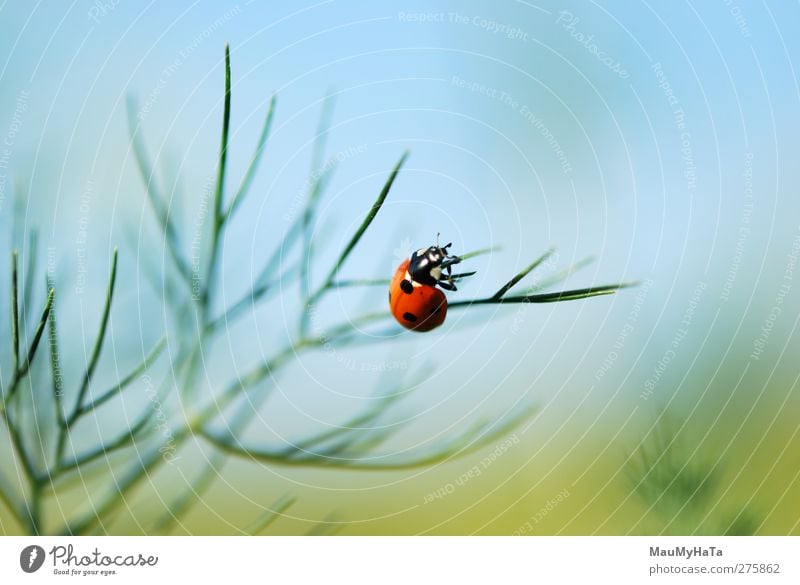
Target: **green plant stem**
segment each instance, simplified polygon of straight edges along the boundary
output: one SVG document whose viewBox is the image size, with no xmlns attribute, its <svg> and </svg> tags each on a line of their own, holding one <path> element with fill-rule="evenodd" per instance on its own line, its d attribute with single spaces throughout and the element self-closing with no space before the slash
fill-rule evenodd
<svg viewBox="0 0 800 585">
<path fill-rule="evenodd" d="M 312 177 L 305 207 L 301 216 L 302 228 L 301 226 L 302 242 L 299 283 L 301 299 L 308 300 L 310 292 L 309 271 L 312 260 L 311 237 L 311 230 L 314 216 L 318 202 L 326 184 L 328 175 L 333 172 L 333 164 L 328 168 L 324 167 L 322 161 L 324 156 L 330 122 L 333 112 L 334 101 L 332 97 L 332 92 L 329 92 L 324 101 L 317 131 L 312 150 L 311 163 L 309 175 Z M 301 314 L 300 329 L 302 335 L 304 322 Z"/>
<path fill-rule="evenodd" d="M 5 412 L 9 403 L 13 398 L 17 391 L 20 383 L 27 375 L 39 345 L 43 332 L 48 320 L 52 305 L 55 291 L 51 289 L 48 294 L 47 300 L 24 361 L 20 365 L 18 356 L 15 360 L 15 366 L 11 381 L 7 391 L 2 398 L 2 404 L 0 404 L 0 412 Z"/>
<path fill-rule="evenodd" d="M 154 176 L 154 172 L 148 160 L 143 141 L 139 133 L 134 112 L 136 108 L 134 99 L 129 98 L 127 103 L 129 130 L 131 134 L 132 146 L 138 169 L 144 183 L 148 200 L 164 234 L 167 250 L 182 280 L 191 292 L 193 277 L 192 270 L 180 250 L 177 231 L 172 220 L 168 205 L 162 201 L 162 197 L 158 190 Z"/>
<path fill-rule="evenodd" d="M 206 282 L 202 297 L 203 315 L 203 322 L 213 300 L 212 296 L 215 285 L 220 244 L 220 239 L 225 217 L 223 209 L 224 187 L 227 163 L 229 132 L 231 108 L 231 83 L 230 50 L 226 43 L 225 52 L 225 86 L 222 133 L 220 147 L 217 178 L 214 196 L 214 214 Z"/>
<path fill-rule="evenodd" d="M 223 223 L 227 222 L 236 210 L 248 192 L 263 154 L 265 147 L 271 128 L 275 109 L 276 98 L 274 95 L 270 101 L 265 121 L 258 141 L 256 150 L 253 156 L 240 186 L 223 215 Z"/>
<path fill-rule="evenodd" d="M 448 304 L 448 309 L 452 309 L 484 304 L 540 303 L 557 302 L 582 299 L 597 296 L 611 294 L 623 288 L 631 287 L 636 285 L 636 283 L 619 283 L 621 284 L 608 285 L 550 293 L 525 295 L 499 298 L 491 297 L 470 300 L 456 301 Z"/>
<path fill-rule="evenodd" d="M 15 376 L 19 369 L 20 358 L 19 349 L 19 312 L 18 289 L 18 253 L 15 249 L 12 253 L 12 257 L 11 261 L 12 265 L 11 305 L 11 324 L 12 346 L 13 369 Z M 12 383 L 12 390 L 14 386 Z"/>
<path fill-rule="evenodd" d="M 496 300 L 502 297 L 514 286 L 528 274 L 538 267 L 554 253 L 554 249 L 550 249 L 519 273 L 517 274 L 504 285 L 491 297 Z"/>
<path fill-rule="evenodd" d="M 308 297 L 301 317 L 300 334 L 301 338 L 306 336 L 313 307 L 331 287 L 344 263 L 373 221 L 383 205 L 401 168 L 409 156 L 409 152 L 405 151 L 391 172 L 380 193 L 357 230 L 343 250 L 319 288 Z"/>
<path fill-rule="evenodd" d="M 80 416 L 85 397 L 95 370 L 98 364 L 108 326 L 116 279 L 118 255 L 118 250 L 114 247 L 112 258 L 112 263 L 103 312 L 93 350 L 88 364 L 74 405 L 69 415 L 65 417 L 64 424 L 60 427 L 57 440 L 55 457 L 56 467 L 59 467 L 63 458 L 67 435 L 71 426 Z"/>
</svg>

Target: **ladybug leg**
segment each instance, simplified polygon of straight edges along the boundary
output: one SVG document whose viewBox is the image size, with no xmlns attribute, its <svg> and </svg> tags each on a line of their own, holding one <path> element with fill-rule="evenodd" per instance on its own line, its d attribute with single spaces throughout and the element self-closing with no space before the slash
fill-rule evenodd
<svg viewBox="0 0 800 585">
<path fill-rule="evenodd" d="M 439 280 L 437 284 L 442 288 L 449 291 L 456 291 L 457 289 L 456 285 L 452 282 L 448 280 Z"/>
</svg>

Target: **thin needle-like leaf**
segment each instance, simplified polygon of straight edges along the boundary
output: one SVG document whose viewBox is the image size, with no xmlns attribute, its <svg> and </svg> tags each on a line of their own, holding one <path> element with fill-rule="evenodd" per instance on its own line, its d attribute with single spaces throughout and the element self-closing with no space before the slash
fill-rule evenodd
<svg viewBox="0 0 800 585">
<path fill-rule="evenodd" d="M 504 302 L 526 302 L 537 303 L 558 302 L 562 301 L 583 299 L 601 295 L 612 294 L 621 289 L 635 286 L 639 283 L 633 282 L 629 283 L 624 283 L 579 289 L 550 293 L 529 295 L 525 295 L 518 297 L 508 297 L 501 300 Z"/>
<path fill-rule="evenodd" d="M 11 257 L 12 267 L 11 292 L 11 325 L 12 347 L 13 367 L 16 377 L 16 372 L 18 372 L 20 360 L 19 347 L 19 314 L 18 291 L 18 251 L 14 250 Z"/>
<path fill-rule="evenodd" d="M 538 258 L 523 270 L 517 274 L 504 285 L 494 294 L 492 298 L 497 299 L 502 297 L 514 286 L 528 274 L 543 263 L 545 261 L 555 252 L 551 249 L 546 251 L 543 255 Z"/>
<path fill-rule="evenodd" d="M 286 495 L 282 496 L 261 513 L 254 521 L 244 528 L 244 532 L 249 535 L 257 535 L 261 533 L 268 527 L 282 516 L 282 514 L 296 502 L 297 498 L 293 496 Z"/>
<path fill-rule="evenodd" d="M 273 119 L 276 100 L 275 95 L 271 99 L 265 121 L 253 156 L 241 184 L 227 208 L 223 216 L 223 223 L 228 221 L 248 192 L 253 179 L 257 170 L 264 151 L 267 139 L 269 135 Z"/>
<path fill-rule="evenodd" d="M 20 378 L 24 377 L 28 372 L 38 347 L 51 310 L 54 297 L 54 289 L 50 289 L 45 306 L 42 313 L 38 324 L 36 328 L 26 357 L 18 374 Z"/>
<path fill-rule="evenodd" d="M 474 305 L 489 304 L 539 303 L 557 302 L 582 299 L 597 296 L 611 294 L 621 289 L 636 286 L 636 282 L 624 283 L 579 289 L 548 293 L 516 296 L 496 298 L 492 297 L 480 299 L 457 301 L 448 304 L 449 309 L 461 308 Z"/>
<path fill-rule="evenodd" d="M 75 422 L 80 415 L 81 409 L 93 375 L 98 363 L 107 330 L 116 279 L 118 250 L 114 248 L 111 268 L 104 307 L 95 344 L 78 393 L 75 404 L 59 430 L 56 446 L 56 466 L 60 464 L 63 456 L 67 434 L 71 425 Z"/>
<path fill-rule="evenodd" d="M 153 418 L 151 410 L 146 410 L 130 428 L 126 429 L 115 438 L 79 455 L 61 464 L 57 469 L 57 473 L 61 473 L 82 467 L 102 457 L 107 457 L 114 452 L 125 447 L 133 445 L 147 425 L 152 421 Z"/>
<path fill-rule="evenodd" d="M 218 168 L 214 198 L 214 222 L 212 229 L 207 278 L 203 295 L 203 304 L 207 311 L 211 302 L 211 298 L 217 271 L 217 260 L 219 253 L 219 239 L 222 230 L 224 218 L 223 206 L 224 194 L 224 187 L 227 164 L 229 133 L 231 109 L 231 82 L 230 49 L 226 43 L 225 52 L 225 89 L 223 109 L 223 122 L 218 164 Z"/>
<path fill-rule="evenodd" d="M 395 166 L 380 193 L 356 232 L 347 244 L 329 273 L 324 282 L 323 289 L 328 288 L 337 276 L 339 271 L 353 249 L 357 244 L 368 228 L 380 210 L 385 200 L 388 195 L 400 169 L 403 165 L 409 155 L 409 151 L 405 151 Z"/>
<path fill-rule="evenodd" d="M 53 290 L 53 298 L 51 312 L 48 321 L 48 331 L 49 351 L 52 389 L 55 400 L 55 412 L 57 425 L 58 429 L 65 425 L 66 420 L 63 408 L 63 397 L 64 393 L 63 382 L 63 377 L 60 360 L 60 354 L 58 344 L 57 317 L 57 313 L 55 305 L 55 288 L 53 280 L 49 276 L 45 279 L 48 290 Z"/>
<path fill-rule="evenodd" d="M 458 257 L 463 261 L 482 255 L 496 251 L 500 250 L 500 246 L 491 246 L 469 252 Z"/>
<path fill-rule="evenodd" d="M 88 366 L 85 371 L 76 403 L 73 409 L 73 420 L 81 408 L 90 383 L 96 368 L 98 364 L 106 334 L 108 329 L 108 325 L 115 286 L 118 260 L 118 250 L 114 248 L 110 273 L 104 306 L 98 332 Z"/>
<path fill-rule="evenodd" d="M 27 327 L 31 307 L 34 285 L 34 276 L 36 269 L 38 245 L 38 236 L 36 230 L 32 229 L 29 235 L 28 246 L 24 256 L 27 261 L 25 283 L 23 289 L 22 318 L 23 328 Z"/>
<path fill-rule="evenodd" d="M 309 294 L 308 272 L 311 261 L 311 228 L 317 203 L 320 198 L 329 177 L 335 165 L 335 160 L 324 167 L 322 163 L 325 151 L 330 123 L 333 115 L 334 101 L 330 91 L 324 100 L 317 131 L 312 148 L 311 166 L 310 171 L 311 180 L 307 201 L 302 216 L 302 246 L 301 269 L 299 282 L 301 287 L 301 298 L 306 299 Z"/>
</svg>

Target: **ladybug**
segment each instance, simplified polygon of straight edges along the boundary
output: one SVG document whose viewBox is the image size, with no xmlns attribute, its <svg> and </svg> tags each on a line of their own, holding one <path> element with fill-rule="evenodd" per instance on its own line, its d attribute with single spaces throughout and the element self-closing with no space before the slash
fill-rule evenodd
<svg viewBox="0 0 800 585">
<path fill-rule="evenodd" d="M 413 331 L 424 332 L 430 331 L 443 324 L 447 312 L 447 299 L 440 288 L 455 292 L 456 288 L 451 271 L 451 266 L 460 262 L 461 258 L 449 254 L 447 250 L 452 244 L 440 246 L 435 245 L 415 251 L 412 255 L 398 266 L 390 283 L 389 296 L 389 303 L 392 314 L 402 326 Z"/>
</svg>

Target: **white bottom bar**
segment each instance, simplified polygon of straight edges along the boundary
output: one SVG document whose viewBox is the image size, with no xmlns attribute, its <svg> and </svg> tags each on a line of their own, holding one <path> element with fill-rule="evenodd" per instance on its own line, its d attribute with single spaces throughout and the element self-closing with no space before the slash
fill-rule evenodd
<svg viewBox="0 0 800 585">
<path fill-rule="evenodd" d="M 0 539 L 0 583 L 156 583 L 192 579 L 205 583 L 235 583 L 239 582 L 384 584 L 451 583 L 553 583 L 572 582 L 625 584 L 630 583 L 800 583 L 800 537 L 316 537 L 5 537 Z"/>
</svg>

